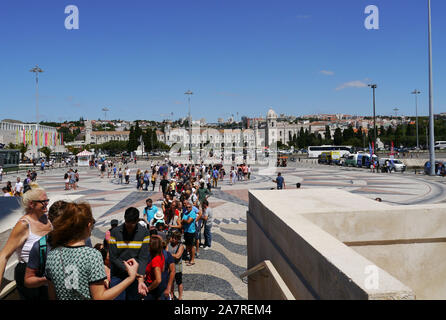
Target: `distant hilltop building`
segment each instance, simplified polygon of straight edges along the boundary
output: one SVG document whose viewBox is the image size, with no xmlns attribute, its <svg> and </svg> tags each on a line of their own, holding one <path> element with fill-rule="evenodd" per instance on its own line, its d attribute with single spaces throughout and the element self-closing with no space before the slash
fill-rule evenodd
<svg viewBox="0 0 446 320">
<path fill-rule="evenodd" d="M 85 144 L 102 144 L 111 141 L 128 141 L 129 137 L 130 131 L 125 131 L 121 130 L 117 131 L 92 131 L 92 120 L 85 120 Z"/>
</svg>

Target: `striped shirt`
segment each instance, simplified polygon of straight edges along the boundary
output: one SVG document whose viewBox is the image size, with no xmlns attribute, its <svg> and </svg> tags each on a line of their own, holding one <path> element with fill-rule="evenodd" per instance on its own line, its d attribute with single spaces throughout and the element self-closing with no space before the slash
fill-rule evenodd
<svg viewBox="0 0 446 320">
<path fill-rule="evenodd" d="M 137 224 L 134 232 L 130 239 L 124 239 L 124 233 L 125 223 L 111 230 L 109 245 L 110 245 L 109 253 L 110 251 L 111 276 L 115 276 L 120 278 L 124 278 L 128 276 L 125 266 L 123 262 L 133 258 L 139 263 L 138 274 L 143 275 L 148 262 L 149 246 L 150 238 L 148 230 L 139 224 Z"/>
</svg>

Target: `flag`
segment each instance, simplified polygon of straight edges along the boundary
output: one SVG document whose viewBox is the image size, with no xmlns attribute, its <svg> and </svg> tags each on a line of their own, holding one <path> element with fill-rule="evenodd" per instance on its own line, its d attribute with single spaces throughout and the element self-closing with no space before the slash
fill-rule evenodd
<svg viewBox="0 0 446 320">
<path fill-rule="evenodd" d="M 393 166 L 394 163 L 393 161 L 394 157 L 394 144 L 392 140 L 391 143 L 391 148 L 390 161 Z"/>
<path fill-rule="evenodd" d="M 373 154 L 372 148 L 369 142 L 369 146 L 370 160 L 372 158 Z"/>
</svg>

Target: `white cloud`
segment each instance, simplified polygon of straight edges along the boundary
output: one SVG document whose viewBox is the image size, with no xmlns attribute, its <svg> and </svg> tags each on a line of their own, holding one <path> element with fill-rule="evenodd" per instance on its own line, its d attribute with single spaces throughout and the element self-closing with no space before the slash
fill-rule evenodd
<svg viewBox="0 0 446 320">
<path fill-rule="evenodd" d="M 335 74 L 333 71 L 325 70 L 321 70 L 320 73 L 326 75 L 331 76 Z"/>
<path fill-rule="evenodd" d="M 367 87 L 367 85 L 365 82 L 358 80 L 354 81 L 348 82 L 342 84 L 336 88 L 337 91 L 342 90 L 346 88 L 360 88 Z"/>
</svg>

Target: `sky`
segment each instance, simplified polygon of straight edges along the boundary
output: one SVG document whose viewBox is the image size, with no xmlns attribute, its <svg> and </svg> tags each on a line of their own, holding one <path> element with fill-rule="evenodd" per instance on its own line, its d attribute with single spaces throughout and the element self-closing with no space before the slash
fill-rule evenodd
<svg viewBox="0 0 446 320">
<path fill-rule="evenodd" d="M 166 1 L 138 0 L 117 1 L 113 0 L 1 0 L 0 6 L 0 119 L 16 119 L 28 122 L 36 120 L 36 76 L 28 71 L 37 64 L 45 71 L 39 77 L 39 120 L 56 121 L 105 118 L 102 108 L 108 107 L 107 119 L 140 120 L 164 120 L 171 112 L 174 120 L 188 115 L 187 90 L 192 90 L 191 110 L 193 119 L 205 118 L 209 122 L 233 116 L 264 117 L 270 107 L 278 113 L 296 116 L 321 113 L 336 113 L 373 116 L 372 91 L 366 84 L 376 83 L 376 115 L 395 115 L 395 107 L 398 115 L 415 115 L 415 96 L 410 93 L 417 87 L 419 91 L 418 115 L 429 115 L 427 16 L 427 0 L 319 0 L 307 1 L 285 0 L 170 0 Z M 446 1 L 432 0 L 432 17 L 434 113 L 446 112 L 446 43 L 444 39 L 446 20 L 442 17 L 446 9 Z M 367 30 L 363 24 L 368 15 L 364 11 L 369 4 L 379 8 L 379 30 Z M 65 26 L 65 8 L 73 4 L 79 9 L 79 29 L 67 30 Z"/>
</svg>

